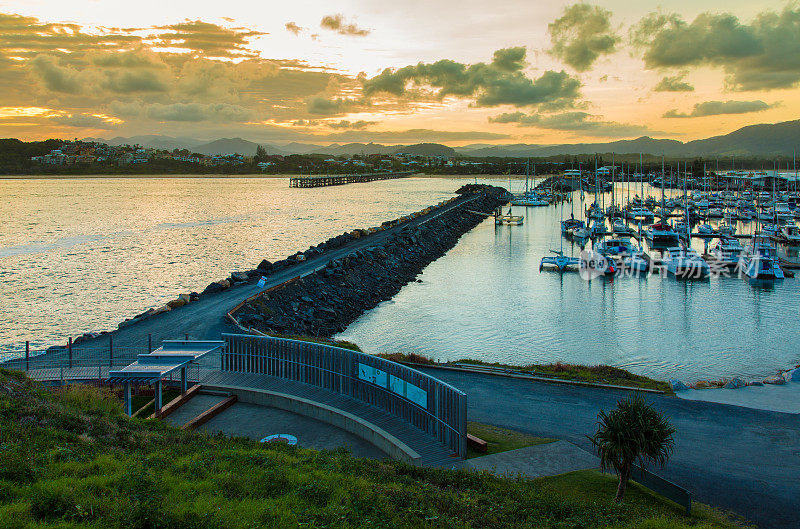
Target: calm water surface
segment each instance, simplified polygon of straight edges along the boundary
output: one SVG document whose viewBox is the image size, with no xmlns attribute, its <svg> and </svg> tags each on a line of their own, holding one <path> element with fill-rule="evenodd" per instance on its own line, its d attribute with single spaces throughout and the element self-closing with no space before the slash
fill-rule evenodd
<svg viewBox="0 0 800 529">
<path fill-rule="evenodd" d="M 0 345 L 0 354 L 18 354 L 27 338 L 37 347 L 63 343 L 68 335 L 114 328 L 120 320 L 174 298 L 178 292 L 197 291 L 234 270 L 253 268 L 263 258 L 275 260 L 354 227 L 370 227 L 442 200 L 469 179 L 415 178 L 309 190 L 289 189 L 285 178 L 135 178 L 107 179 L 0 180 Z M 421 283 L 410 283 L 392 300 L 367 313 L 339 336 L 359 343 L 367 352 L 410 351 L 441 359 L 478 358 L 520 364 L 538 362 L 608 363 L 660 378 L 678 377 L 688 380 L 736 375 L 756 378 L 800 363 L 800 333 L 796 322 L 800 302 L 800 280 L 788 279 L 773 286 L 755 286 L 736 278 L 715 278 L 697 283 L 653 276 L 586 282 L 576 274 L 539 273 L 539 260 L 551 248 L 560 248 L 559 207 L 517 209 L 527 215 L 523 227 L 496 227 L 488 220 L 461 238 L 456 248 L 424 270 Z M 580 252 L 565 242 L 566 253 Z"/>
</svg>

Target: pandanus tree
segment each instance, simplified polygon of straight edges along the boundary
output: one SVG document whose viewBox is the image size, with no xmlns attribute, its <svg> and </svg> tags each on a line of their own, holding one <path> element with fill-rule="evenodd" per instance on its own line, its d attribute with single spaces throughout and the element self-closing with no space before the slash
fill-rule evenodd
<svg viewBox="0 0 800 529">
<path fill-rule="evenodd" d="M 643 469 L 648 462 L 663 467 L 674 449 L 673 434 L 675 430 L 664 415 L 647 402 L 638 393 L 619 401 L 616 408 L 608 412 L 601 410 L 598 416 L 598 432 L 588 438 L 597 450 L 603 470 L 612 469 L 620 476 L 615 500 L 622 501 L 634 464 L 638 463 Z"/>
</svg>

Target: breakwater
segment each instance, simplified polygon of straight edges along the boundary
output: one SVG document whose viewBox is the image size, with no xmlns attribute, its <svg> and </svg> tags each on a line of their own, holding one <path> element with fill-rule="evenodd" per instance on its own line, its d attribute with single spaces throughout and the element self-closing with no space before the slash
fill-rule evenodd
<svg viewBox="0 0 800 529">
<path fill-rule="evenodd" d="M 412 281 L 430 263 L 443 255 L 456 244 L 460 237 L 483 220 L 482 212 L 487 214 L 506 201 L 506 189 L 480 185 L 467 185 L 458 190 L 459 194 L 473 196 L 460 205 L 418 224 L 406 226 L 374 246 L 369 246 L 328 262 L 324 267 L 307 276 L 289 281 L 277 288 L 250 299 L 239 306 L 231 315 L 241 327 L 264 333 L 274 333 L 328 337 L 343 330 L 362 314 L 379 303 L 388 300 L 406 284 Z"/>
</svg>

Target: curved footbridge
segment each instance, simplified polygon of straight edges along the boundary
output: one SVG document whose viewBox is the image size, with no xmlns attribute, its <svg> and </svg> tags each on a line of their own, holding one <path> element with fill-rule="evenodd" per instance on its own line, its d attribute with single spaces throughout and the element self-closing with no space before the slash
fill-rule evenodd
<svg viewBox="0 0 800 529">
<path fill-rule="evenodd" d="M 153 386 L 156 417 L 164 417 L 201 392 L 227 397 L 190 421 L 205 422 L 237 402 L 277 409 L 327 424 L 360 438 L 394 459 L 421 466 L 452 466 L 466 457 L 467 437 L 467 401 L 464 393 L 432 376 L 378 357 L 330 345 L 282 338 L 236 334 L 222 334 L 223 341 L 166 340 L 160 348 L 148 354 L 140 354 L 134 362 L 119 368 L 102 365 L 32 365 L 26 370 L 34 378 L 51 381 L 98 381 L 123 386 L 125 396 L 125 410 L 130 416 L 132 387 Z M 161 402 L 164 385 L 179 386 L 182 394 L 170 403 Z"/>
</svg>

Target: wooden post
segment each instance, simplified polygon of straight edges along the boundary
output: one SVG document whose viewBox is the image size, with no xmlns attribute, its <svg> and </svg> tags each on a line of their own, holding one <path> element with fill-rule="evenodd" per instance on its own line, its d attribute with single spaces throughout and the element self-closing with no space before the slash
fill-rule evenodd
<svg viewBox="0 0 800 529">
<path fill-rule="evenodd" d="M 30 354 L 30 342 L 26 340 L 26 371 L 30 370 L 29 362 Z"/>
<path fill-rule="evenodd" d="M 154 386 L 155 392 L 154 398 L 155 404 L 155 415 L 158 416 L 162 406 L 162 382 L 160 379 L 155 382 L 155 388 Z"/>
<path fill-rule="evenodd" d="M 68 352 L 69 368 L 72 368 L 73 357 L 72 342 L 72 337 L 68 337 Z"/>
<path fill-rule="evenodd" d="M 125 382 L 124 385 L 125 412 L 128 416 L 132 416 L 132 408 L 131 387 L 130 382 Z"/>
<path fill-rule="evenodd" d="M 152 334 L 148 334 L 148 353 L 151 353 L 152 351 Z"/>
<path fill-rule="evenodd" d="M 113 335 L 109 335 L 109 367 L 113 367 Z"/>
<path fill-rule="evenodd" d="M 188 341 L 189 339 L 189 334 L 187 333 L 185 333 L 185 340 Z"/>
</svg>

